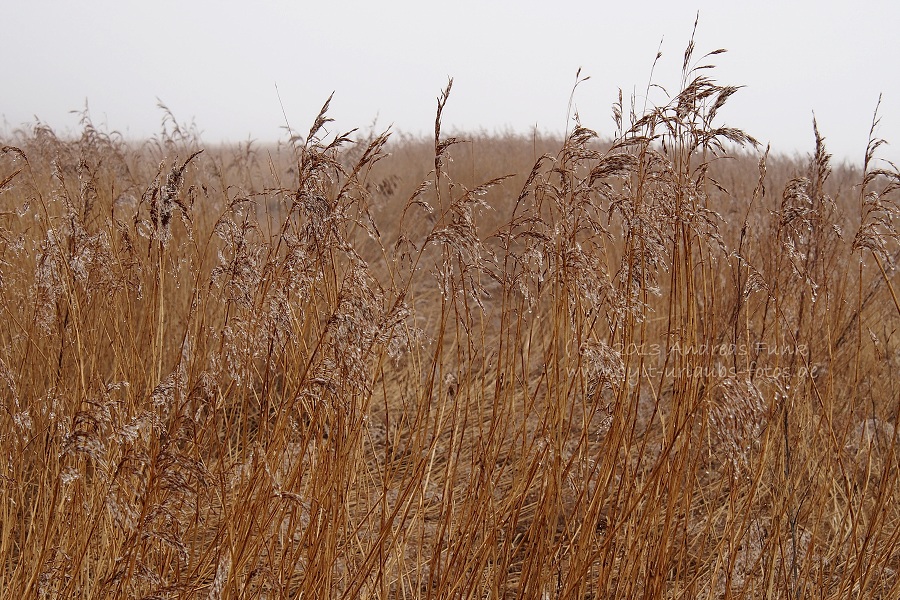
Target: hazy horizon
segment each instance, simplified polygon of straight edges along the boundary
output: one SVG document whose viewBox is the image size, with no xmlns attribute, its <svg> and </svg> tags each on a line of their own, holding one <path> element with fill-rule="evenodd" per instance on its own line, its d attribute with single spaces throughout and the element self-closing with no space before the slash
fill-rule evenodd
<svg viewBox="0 0 900 600">
<path fill-rule="evenodd" d="M 588 78 L 575 89 L 573 111 L 603 138 L 613 135 L 611 107 L 620 89 L 639 104 L 662 104 L 678 90 L 683 54 L 699 10 L 695 58 L 721 47 L 729 52 L 712 57 L 712 77 L 722 84 L 743 86 L 721 112 L 720 123 L 742 128 L 781 155 L 807 155 L 813 150 L 812 113 L 835 161 L 861 162 L 879 93 L 883 95 L 877 136 L 890 142 L 878 155 L 900 163 L 900 77 L 888 66 L 900 47 L 889 28 L 900 16 L 900 5 L 885 2 L 867 6 L 868 13 L 844 4 L 759 2 L 751 6 L 727 6 L 707 1 L 677 7 L 657 2 L 644 3 L 639 14 L 625 7 L 566 1 L 550 10 L 538 2 L 459 2 L 449 6 L 394 1 L 385 3 L 341 2 L 326 6 L 281 2 L 206 2 L 123 5 L 105 0 L 81 5 L 38 2 L 16 7 L 7 26 L 7 44 L 20 52 L 5 55 L 4 66 L 14 82 L 0 103 L 0 121 L 5 132 L 41 121 L 62 134 L 77 134 L 79 113 L 88 105 L 94 125 L 139 141 L 158 133 L 163 115 L 156 102 L 162 101 L 180 123 L 195 123 L 206 144 L 255 140 L 263 143 L 286 139 L 285 124 L 303 135 L 332 91 L 331 132 L 370 127 L 428 136 L 433 128 L 435 100 L 451 76 L 455 86 L 443 118 L 446 131 L 529 134 L 533 130 L 557 136 L 573 124 L 566 112 L 578 69 Z M 656 51 L 662 52 L 646 96 Z"/>
</svg>

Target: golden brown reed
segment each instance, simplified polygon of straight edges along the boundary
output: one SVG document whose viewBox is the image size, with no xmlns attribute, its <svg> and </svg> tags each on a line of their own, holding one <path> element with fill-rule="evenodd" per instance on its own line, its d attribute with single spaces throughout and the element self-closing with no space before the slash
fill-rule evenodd
<svg viewBox="0 0 900 600">
<path fill-rule="evenodd" d="M 579 123 L 564 140 L 512 136 L 445 137 L 440 126 L 451 85 L 440 96 L 433 141 L 386 134 L 328 135 L 327 103 L 309 132 L 276 147 L 204 148 L 197 133 L 164 111 L 163 133 L 140 147 L 95 128 L 86 114 L 79 139 L 63 140 L 41 124 L 5 140 L 0 162 L 0 399 L 0 587 L 3 597 L 92 598 L 501 598 L 895 598 L 900 596 L 896 435 L 899 304 L 895 293 L 897 170 L 878 168 L 874 135 L 862 168 L 833 167 L 818 129 L 810 163 L 757 153 L 752 137 L 719 124 L 718 112 L 736 89 L 710 80 L 707 55 L 697 60 L 691 43 L 684 56 L 683 88 L 667 105 L 641 111 L 617 100 L 614 136 L 605 141 Z"/>
</svg>

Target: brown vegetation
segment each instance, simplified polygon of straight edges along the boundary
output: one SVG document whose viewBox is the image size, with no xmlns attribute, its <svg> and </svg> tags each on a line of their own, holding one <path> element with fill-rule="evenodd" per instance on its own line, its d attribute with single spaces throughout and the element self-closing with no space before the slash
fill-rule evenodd
<svg viewBox="0 0 900 600">
<path fill-rule="evenodd" d="M 898 172 L 877 169 L 873 138 L 861 169 L 832 167 L 818 130 L 809 164 L 762 154 L 746 133 L 719 125 L 718 112 L 736 88 L 716 85 L 688 46 L 681 92 L 667 105 L 640 112 L 619 99 L 614 108 L 616 131 L 606 143 L 581 124 L 563 140 L 488 137 L 463 140 L 445 136 L 439 125 L 451 86 L 440 97 L 433 141 L 325 133 L 327 104 L 308 133 L 276 148 L 206 148 L 167 114 L 162 135 L 139 148 L 95 128 L 86 116 L 80 139 L 64 140 L 42 125 L 4 141 L 0 164 L 0 591 L 8 598 L 900 598 L 900 515 L 897 440 L 900 305 L 896 293 Z"/>
</svg>

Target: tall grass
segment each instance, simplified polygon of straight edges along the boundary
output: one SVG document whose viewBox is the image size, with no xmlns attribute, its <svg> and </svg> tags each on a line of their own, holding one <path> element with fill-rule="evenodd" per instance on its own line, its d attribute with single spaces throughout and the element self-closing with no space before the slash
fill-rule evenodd
<svg viewBox="0 0 900 600">
<path fill-rule="evenodd" d="M 684 55 L 681 90 L 666 104 L 642 109 L 617 99 L 614 137 L 605 140 L 579 122 L 564 139 L 447 137 L 440 126 L 452 85 L 439 96 L 433 141 L 362 133 L 330 134 L 327 102 L 307 133 L 275 147 L 208 148 L 164 107 L 163 133 L 140 147 L 96 128 L 85 113 L 80 138 L 65 140 L 41 124 L 5 140 L 0 161 L 0 398 L 0 589 L 3 597 L 96 598 L 369 598 L 895 598 L 900 596 L 900 513 L 896 449 L 900 308 L 896 291 L 898 171 L 877 162 L 876 122 L 862 168 L 833 166 L 816 123 L 809 164 L 768 154 L 746 132 L 721 125 L 719 113 L 736 90 L 709 77 L 714 52 L 698 58 L 691 42 Z"/>
</svg>

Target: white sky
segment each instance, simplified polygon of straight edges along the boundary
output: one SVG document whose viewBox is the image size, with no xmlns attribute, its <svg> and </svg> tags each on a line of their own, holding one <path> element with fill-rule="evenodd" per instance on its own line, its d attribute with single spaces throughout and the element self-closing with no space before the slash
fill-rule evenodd
<svg viewBox="0 0 900 600">
<path fill-rule="evenodd" d="M 661 40 L 663 56 L 653 78 L 672 92 L 680 77 L 681 60 L 698 10 L 697 55 L 722 47 L 730 51 L 714 58 L 714 78 L 721 84 L 745 85 L 721 112 L 720 122 L 742 128 L 778 152 L 807 154 L 813 150 L 812 111 L 835 159 L 861 161 L 879 92 L 883 94 L 879 135 L 894 143 L 880 154 L 900 164 L 900 42 L 895 30 L 900 18 L 900 1 L 661 1 L 607 3 L 598 1 L 387 0 L 314 2 L 205 0 L 101 1 L 3 0 L 0 121 L 6 131 L 40 119 L 62 133 L 78 132 L 76 112 L 88 102 L 94 123 L 135 138 L 157 133 L 163 113 L 155 106 L 159 97 L 181 122 L 195 121 L 206 142 L 283 139 L 285 119 L 275 85 L 292 128 L 304 134 L 330 92 L 336 92 L 329 115 L 336 119 L 333 129 L 367 128 L 377 117 L 377 127 L 424 134 L 432 131 L 436 97 L 451 75 L 455 82 L 444 120 L 445 130 L 530 131 L 536 124 L 542 131 L 561 132 L 566 126 L 567 103 L 578 67 L 591 78 L 579 86 L 574 99 L 583 124 L 606 136 L 612 133 L 611 107 L 619 87 L 642 96 Z"/>
</svg>

